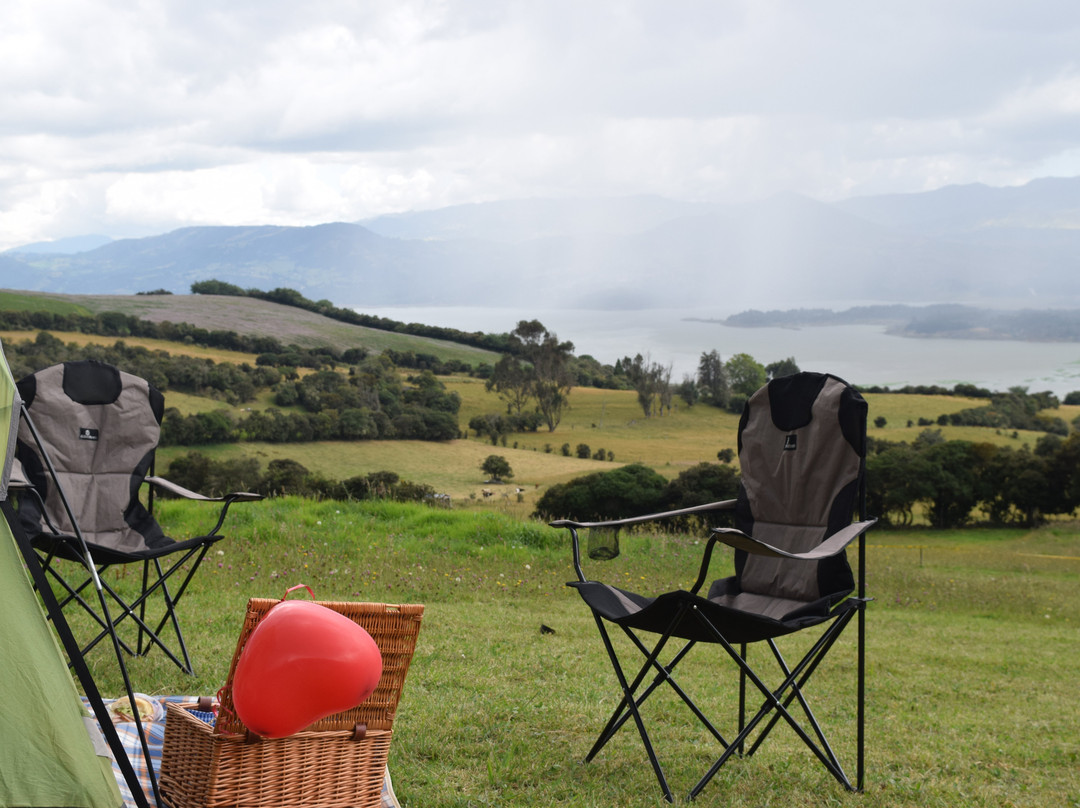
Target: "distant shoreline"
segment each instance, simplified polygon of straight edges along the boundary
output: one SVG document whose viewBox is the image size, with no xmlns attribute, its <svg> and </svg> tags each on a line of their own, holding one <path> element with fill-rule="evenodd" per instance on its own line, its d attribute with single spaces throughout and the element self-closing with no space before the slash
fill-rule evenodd
<svg viewBox="0 0 1080 808">
<path fill-rule="evenodd" d="M 816 326 L 867 325 L 884 326 L 888 335 L 925 339 L 1010 340 L 1028 342 L 1080 342 L 1080 309 L 1054 309 L 1006 311 L 951 304 L 937 304 L 920 307 L 904 305 L 876 305 L 855 307 L 840 311 L 827 309 L 749 310 L 724 318 L 684 318 L 689 322 L 710 323 L 738 328 L 779 328 L 793 330 Z"/>
</svg>

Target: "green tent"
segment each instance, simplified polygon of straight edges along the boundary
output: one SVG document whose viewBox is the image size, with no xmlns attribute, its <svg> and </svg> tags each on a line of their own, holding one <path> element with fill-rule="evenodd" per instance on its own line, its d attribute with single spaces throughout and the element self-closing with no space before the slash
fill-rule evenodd
<svg viewBox="0 0 1080 808">
<path fill-rule="evenodd" d="M 63 655 L 32 586 L 7 518 L 0 520 L 0 600 L 4 607 L 0 626 L 0 807 L 27 808 L 33 806 L 75 808 L 117 808 L 124 803 L 111 767 L 108 747 L 84 708 Z M 19 409 L 14 382 L 0 346 L 0 461 L 4 461 L 0 485 L 0 500 L 6 518 L 13 513 L 6 498 Z"/>
</svg>

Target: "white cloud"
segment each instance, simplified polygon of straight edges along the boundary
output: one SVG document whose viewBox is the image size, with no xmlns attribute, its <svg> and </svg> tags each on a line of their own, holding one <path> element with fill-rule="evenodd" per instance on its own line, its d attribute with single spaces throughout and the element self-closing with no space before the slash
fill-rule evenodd
<svg viewBox="0 0 1080 808">
<path fill-rule="evenodd" d="M 316 0 L 301 4 L 272 0 L 47 0 L 11 0 L 0 7 L 0 98 L 0 225 L 5 245 L 95 230 L 118 234 L 190 223 L 308 223 L 506 197 L 654 193 L 693 199 L 736 200 L 790 190 L 829 200 L 857 193 L 922 190 L 947 183 L 1014 184 L 1047 172 L 1076 169 L 1080 81 L 1080 7 L 1068 0 L 871 3 L 843 0 L 805 3 L 794 0 L 565 0 L 511 5 L 499 0 Z"/>
</svg>

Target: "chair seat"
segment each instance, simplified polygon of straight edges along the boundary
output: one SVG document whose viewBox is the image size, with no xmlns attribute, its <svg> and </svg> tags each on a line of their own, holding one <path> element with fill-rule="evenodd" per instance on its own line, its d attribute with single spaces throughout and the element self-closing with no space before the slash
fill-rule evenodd
<svg viewBox="0 0 1080 808">
<path fill-rule="evenodd" d="M 626 627 L 701 642 L 717 643 L 716 634 L 693 612 L 694 608 L 714 626 L 723 626 L 723 636 L 731 644 L 756 642 L 778 637 L 833 619 L 846 607 L 844 599 L 848 593 L 838 593 L 810 602 L 769 597 L 741 592 L 729 594 L 723 585 L 732 579 L 715 582 L 708 599 L 679 589 L 652 598 L 599 582 L 569 582 L 568 586 L 575 588 L 588 605 L 607 620 Z M 674 615 L 681 615 L 673 625 Z"/>
<path fill-rule="evenodd" d="M 165 544 L 132 552 L 119 551 L 112 547 L 87 540 L 87 546 L 95 562 L 102 565 L 116 565 L 167 557 L 176 553 L 183 553 L 190 549 L 217 542 L 225 537 L 219 534 L 196 537 L 181 541 L 169 539 Z M 77 538 L 64 534 L 42 533 L 32 539 L 33 546 L 40 551 L 65 560 L 83 563 L 83 559 Z"/>
</svg>

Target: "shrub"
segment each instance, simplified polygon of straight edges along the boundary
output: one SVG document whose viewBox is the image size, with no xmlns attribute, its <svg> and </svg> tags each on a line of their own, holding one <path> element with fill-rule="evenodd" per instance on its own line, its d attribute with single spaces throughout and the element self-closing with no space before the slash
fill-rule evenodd
<svg viewBox="0 0 1080 808">
<path fill-rule="evenodd" d="M 596 472 L 549 488 L 538 502 L 534 516 L 543 519 L 571 518 L 581 521 L 592 521 L 646 514 L 660 510 L 667 481 L 663 476 L 643 465 L 633 464 L 606 472 Z"/>
</svg>

